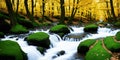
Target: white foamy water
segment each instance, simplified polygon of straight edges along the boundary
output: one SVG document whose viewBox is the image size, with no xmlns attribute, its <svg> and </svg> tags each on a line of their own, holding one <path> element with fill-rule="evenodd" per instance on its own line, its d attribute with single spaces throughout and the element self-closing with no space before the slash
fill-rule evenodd
<svg viewBox="0 0 120 60">
<path fill-rule="evenodd" d="M 114 30 L 109 29 L 111 28 L 98 28 L 98 33 L 94 34 L 90 34 L 84 37 L 82 40 L 78 41 L 74 41 L 64 40 L 64 41 L 56 34 L 49 34 L 49 31 L 49 30 L 46 31 L 42 30 L 38 30 L 30 31 L 30 33 L 41 32 L 43 32 L 48 33 L 50 36 L 50 38 L 49 38 L 51 42 L 50 48 L 46 50 L 46 51 L 43 56 L 36 48 L 36 46 L 28 45 L 26 41 L 24 41 L 24 37 L 22 38 L 16 37 L 18 36 L 14 37 L 12 37 L 12 38 L 10 37 L 15 35 L 4 36 L 6 37 L 1 40 L 10 40 L 18 42 L 18 43 L 23 51 L 26 53 L 27 53 L 28 59 L 29 60 L 76 60 L 74 56 L 75 53 L 77 53 L 77 48 L 80 42 L 81 42 L 87 39 L 91 39 L 102 38 L 108 36 L 114 36 L 119 30 L 120 32 L 120 29 Z M 72 27 L 73 31 L 70 32 L 73 33 L 84 33 L 83 29 L 85 28 L 83 27 Z M 65 51 L 65 54 L 60 56 L 57 56 L 57 53 L 61 51 Z M 79 60 L 82 60 L 80 57 Z"/>
</svg>

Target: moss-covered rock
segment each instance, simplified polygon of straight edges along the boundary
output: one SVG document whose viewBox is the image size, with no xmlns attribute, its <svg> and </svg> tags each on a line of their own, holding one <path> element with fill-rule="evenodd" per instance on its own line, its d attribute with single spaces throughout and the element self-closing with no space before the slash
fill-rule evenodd
<svg viewBox="0 0 120 60">
<path fill-rule="evenodd" d="M 108 49 L 113 52 L 119 52 L 120 50 L 120 43 L 119 42 L 115 42 L 113 37 L 111 36 L 107 36 L 109 37 L 104 38 L 104 43 L 107 49 Z"/>
<path fill-rule="evenodd" d="M 117 32 L 115 36 L 116 40 L 120 41 L 120 31 L 118 32 Z"/>
<path fill-rule="evenodd" d="M 88 39 L 80 43 L 77 49 L 77 52 L 81 54 L 86 54 L 86 51 L 87 53 L 89 49 L 91 45 L 92 45 L 97 41 L 93 39 Z"/>
<path fill-rule="evenodd" d="M 10 24 L 5 21 L 0 21 L 0 31 L 5 33 L 9 32 L 10 28 L 11 28 Z"/>
<path fill-rule="evenodd" d="M 100 39 L 93 48 L 88 51 L 85 57 L 85 60 L 110 60 L 110 59 L 112 55 L 105 50 L 102 45 L 102 41 Z"/>
<path fill-rule="evenodd" d="M 41 47 L 37 47 L 37 50 L 42 54 L 44 54 L 45 50 L 45 48 Z"/>
<path fill-rule="evenodd" d="M 120 22 L 116 22 L 114 25 L 117 27 L 120 27 Z"/>
<path fill-rule="evenodd" d="M 51 28 L 50 28 L 50 31 L 52 33 L 60 34 L 61 36 L 64 36 L 66 34 L 70 33 L 70 31 L 69 28 L 66 25 L 57 25 Z M 62 34 L 62 35 L 61 34 Z"/>
<path fill-rule="evenodd" d="M 3 38 L 4 37 L 4 33 L 2 32 L 0 32 L 0 38 Z"/>
<path fill-rule="evenodd" d="M 40 25 L 34 22 L 32 22 L 26 19 L 18 17 L 18 23 L 26 27 L 27 28 L 33 28 L 38 26 Z"/>
<path fill-rule="evenodd" d="M 18 44 L 19 43 L 17 43 L 13 41 L 7 40 L 5 41 L 0 41 L 0 60 L 2 59 L 3 60 L 27 60 L 27 57 L 25 53 L 23 52 Z"/>
<path fill-rule="evenodd" d="M 84 28 L 84 32 L 88 32 L 93 33 L 95 32 L 96 33 L 98 29 L 98 26 L 94 24 L 88 24 L 90 25 L 86 25 Z"/>
<path fill-rule="evenodd" d="M 10 31 L 10 32 L 15 34 L 28 33 L 29 32 L 26 28 L 21 25 L 17 24 L 18 25 L 13 26 Z"/>
<path fill-rule="evenodd" d="M 26 39 L 28 43 L 28 44 L 33 45 L 40 46 L 45 48 L 49 48 L 50 43 L 49 36 L 47 33 L 41 32 L 36 32 L 38 33 L 34 33 L 28 36 Z"/>
</svg>

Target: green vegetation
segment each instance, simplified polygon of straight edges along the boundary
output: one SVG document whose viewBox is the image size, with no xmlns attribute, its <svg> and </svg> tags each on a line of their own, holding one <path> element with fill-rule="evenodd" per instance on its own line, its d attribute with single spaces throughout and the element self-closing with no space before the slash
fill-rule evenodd
<svg viewBox="0 0 120 60">
<path fill-rule="evenodd" d="M 49 48 L 50 43 L 49 36 L 47 33 L 41 32 L 36 32 L 38 33 L 34 33 L 28 36 L 26 39 L 28 43 L 28 44 L 35 45 L 47 48 Z"/>
<path fill-rule="evenodd" d="M 16 24 L 18 25 L 13 26 L 10 31 L 11 31 L 11 33 L 17 34 L 26 33 L 29 31 L 24 27 L 22 25 Z"/>
<path fill-rule="evenodd" d="M 97 41 L 93 39 L 88 39 L 84 41 L 79 44 L 78 49 L 77 48 L 78 53 L 86 54 L 86 51 L 87 53 L 89 49 L 91 45 L 92 45 Z"/>
<path fill-rule="evenodd" d="M 117 52 L 120 51 L 120 43 L 119 42 L 115 42 L 113 37 L 111 36 L 107 36 L 109 37 L 104 38 L 104 43 L 106 47 L 107 48 L 111 51 L 113 52 Z"/>
<path fill-rule="evenodd" d="M 56 26 L 54 26 L 54 27 L 50 28 L 50 31 L 52 33 L 60 34 L 61 36 L 64 36 L 64 34 L 70 33 L 70 31 L 69 28 L 66 25 L 56 25 Z M 62 34 L 62 35 L 61 35 Z"/>
<path fill-rule="evenodd" d="M 119 32 L 117 32 L 116 36 L 115 34 L 116 40 L 120 41 L 120 30 Z"/>
<path fill-rule="evenodd" d="M 116 22 L 114 25 L 117 27 L 120 27 L 120 22 Z"/>
<path fill-rule="evenodd" d="M 3 38 L 4 37 L 4 33 L 2 32 L 0 32 L 0 38 Z"/>
<path fill-rule="evenodd" d="M 95 48 L 90 49 L 87 53 L 85 57 L 85 60 L 110 60 L 111 56 L 111 54 L 106 51 L 102 46 L 102 41 L 100 39 L 95 46 L 93 47 Z"/>
<path fill-rule="evenodd" d="M 84 31 L 87 32 L 97 32 L 98 26 L 94 24 L 89 24 L 88 26 L 87 24 L 84 28 Z"/>
<path fill-rule="evenodd" d="M 23 52 L 18 44 L 19 43 L 17 43 L 13 41 L 8 40 L 4 41 L 0 41 L 0 59 L 7 60 L 27 60 L 27 55 L 26 57 L 25 53 L 23 53 Z"/>
<path fill-rule="evenodd" d="M 37 50 L 42 54 L 44 54 L 45 50 L 43 47 L 37 47 Z"/>
</svg>

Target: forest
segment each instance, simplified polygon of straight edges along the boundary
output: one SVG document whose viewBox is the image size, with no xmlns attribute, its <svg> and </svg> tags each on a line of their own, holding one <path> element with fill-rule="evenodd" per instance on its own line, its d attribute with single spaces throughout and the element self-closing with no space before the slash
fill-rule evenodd
<svg viewBox="0 0 120 60">
<path fill-rule="evenodd" d="M 0 0 L 0 60 L 120 60 L 120 0 Z"/>
</svg>

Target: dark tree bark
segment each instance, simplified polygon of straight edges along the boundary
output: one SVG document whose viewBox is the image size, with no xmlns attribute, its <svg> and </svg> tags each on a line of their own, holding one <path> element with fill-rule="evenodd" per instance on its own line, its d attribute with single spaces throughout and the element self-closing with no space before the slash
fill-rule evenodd
<svg viewBox="0 0 120 60">
<path fill-rule="evenodd" d="M 109 19 L 111 16 L 108 5 L 108 1 L 106 1 L 107 13 Z"/>
<path fill-rule="evenodd" d="M 19 4 L 19 0 L 17 0 L 17 5 L 16 10 L 16 14 L 18 14 Z"/>
<path fill-rule="evenodd" d="M 10 20 L 11 26 L 15 26 L 17 24 L 16 20 L 16 16 L 14 11 L 13 10 L 12 4 L 10 0 L 5 0 L 5 1 L 7 8 L 10 18 L 11 22 Z"/>
<path fill-rule="evenodd" d="M 111 12 L 112 16 L 114 19 L 115 22 L 116 20 L 116 18 L 114 10 L 113 1 L 114 0 L 110 0 Z"/>
<path fill-rule="evenodd" d="M 34 0 L 31 0 L 32 4 L 31 6 L 32 8 L 32 16 L 34 16 Z"/>
<path fill-rule="evenodd" d="M 44 21 L 45 17 L 44 19 L 45 7 L 45 2 L 44 1 L 46 0 L 42 0 L 42 21 Z"/>
<path fill-rule="evenodd" d="M 29 0 L 24 0 L 24 3 L 27 14 L 28 18 L 33 22 L 34 22 L 34 18 L 30 12 L 28 8 L 28 3 L 27 5 L 28 1 Z"/>
<path fill-rule="evenodd" d="M 68 22 L 68 24 L 72 24 L 72 20 L 73 20 L 76 13 L 78 9 L 77 5 L 76 7 L 74 9 L 75 0 L 73 0 L 73 5 L 72 12 L 70 18 Z M 77 4 L 79 3 L 79 0 L 77 0 Z"/>
<path fill-rule="evenodd" d="M 64 0 L 60 0 L 60 4 L 61 12 L 61 17 L 59 22 L 61 23 L 59 24 L 64 24 L 65 14 L 65 9 L 64 4 Z"/>
</svg>

